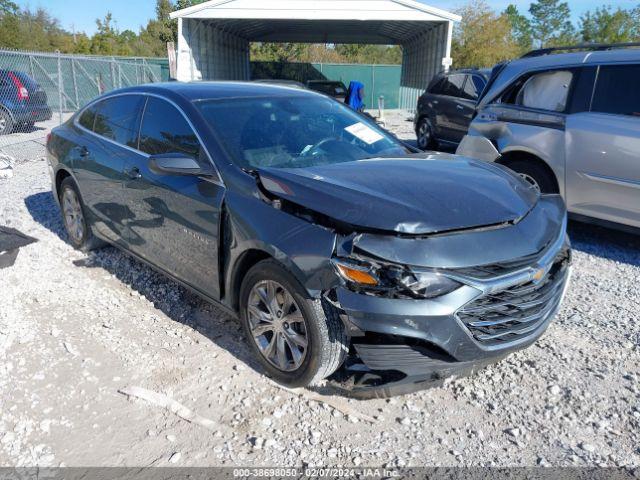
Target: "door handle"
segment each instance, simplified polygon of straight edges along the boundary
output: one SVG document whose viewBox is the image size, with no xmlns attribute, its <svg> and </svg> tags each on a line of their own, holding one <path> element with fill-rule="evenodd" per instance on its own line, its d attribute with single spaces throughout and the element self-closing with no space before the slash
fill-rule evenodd
<svg viewBox="0 0 640 480">
<path fill-rule="evenodd" d="M 460 105 L 458 105 L 455 107 L 459 110 L 464 110 L 464 107 Z"/>
<path fill-rule="evenodd" d="M 129 170 L 126 170 L 125 173 L 129 179 L 136 180 L 142 178 L 142 175 L 140 171 L 137 167 L 134 167 Z"/>
</svg>

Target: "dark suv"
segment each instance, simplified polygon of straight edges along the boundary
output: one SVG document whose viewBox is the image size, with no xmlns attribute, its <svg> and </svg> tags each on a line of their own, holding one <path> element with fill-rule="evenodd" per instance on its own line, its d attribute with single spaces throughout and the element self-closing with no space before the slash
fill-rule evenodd
<svg viewBox="0 0 640 480">
<path fill-rule="evenodd" d="M 0 70 L 0 135 L 10 134 L 16 128 L 20 127 L 28 129 L 32 128 L 36 122 L 45 121 L 52 118 L 52 112 L 47 103 L 47 95 L 37 82 L 23 71 Z"/>
<path fill-rule="evenodd" d="M 486 85 L 490 74 L 490 70 L 461 70 L 439 75 L 432 81 L 423 95 L 419 98 L 414 122 L 418 145 L 422 150 L 434 148 L 440 143 L 447 145 L 454 146 L 458 144 L 466 134 L 473 117 L 476 102 Z"/>
</svg>

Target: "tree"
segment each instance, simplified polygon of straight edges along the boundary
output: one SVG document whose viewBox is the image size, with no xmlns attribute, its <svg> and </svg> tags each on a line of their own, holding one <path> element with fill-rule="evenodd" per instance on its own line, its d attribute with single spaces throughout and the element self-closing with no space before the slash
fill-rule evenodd
<svg viewBox="0 0 640 480">
<path fill-rule="evenodd" d="M 0 15 L 16 15 L 19 13 L 19 9 L 18 5 L 13 2 L 9 0 L 0 0 Z"/>
<path fill-rule="evenodd" d="M 358 44 L 340 44 L 335 46 L 335 51 L 349 63 L 393 64 L 397 64 L 401 63 L 402 57 L 402 52 L 401 47 L 397 46 Z"/>
<path fill-rule="evenodd" d="M 576 39 L 575 28 L 571 22 L 571 13 L 568 3 L 557 0 L 539 0 L 531 4 L 529 11 L 532 17 L 531 24 L 533 33 L 533 37 L 540 47 L 547 47 L 565 45 L 574 43 Z"/>
<path fill-rule="evenodd" d="M 510 4 L 504 12 L 510 23 L 512 35 L 519 47 L 520 53 L 525 53 L 529 51 L 533 48 L 533 40 L 531 24 L 528 18 L 520 13 L 516 5 Z"/>
<path fill-rule="evenodd" d="M 452 55 L 456 68 L 469 67 L 490 67 L 501 61 L 513 58 L 519 53 L 519 47 L 512 35 L 510 20 L 506 14 L 499 15 L 489 7 L 485 0 L 473 0 L 456 12 L 463 18 L 454 30 L 452 46 Z"/>
<path fill-rule="evenodd" d="M 640 35 L 640 7 L 633 10 L 624 10 L 618 7 L 615 11 L 609 6 L 597 8 L 592 12 L 590 11 L 581 16 L 579 29 L 583 42 L 604 43 L 618 43 L 631 42 L 639 39 Z"/>
<path fill-rule="evenodd" d="M 251 57 L 253 60 L 262 61 L 289 62 L 298 60 L 304 56 L 309 48 L 309 44 L 287 43 L 253 43 L 251 46 Z"/>
</svg>

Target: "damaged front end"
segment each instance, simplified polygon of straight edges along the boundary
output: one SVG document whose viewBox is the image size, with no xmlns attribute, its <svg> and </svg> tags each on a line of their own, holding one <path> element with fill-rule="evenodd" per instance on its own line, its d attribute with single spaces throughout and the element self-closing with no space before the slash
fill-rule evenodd
<svg viewBox="0 0 640 480">
<path fill-rule="evenodd" d="M 337 310 L 351 338 L 349 354 L 342 367 L 329 378 L 329 387 L 359 397 L 388 396 L 436 385 L 452 375 L 466 375 L 536 341 L 544 332 L 560 306 L 569 279 L 571 255 L 566 232 L 566 212 L 559 196 L 544 196 L 523 204 L 518 215 L 507 215 L 505 221 L 479 225 L 471 219 L 471 227 L 447 226 L 442 222 L 436 231 L 409 234 L 403 231 L 381 228 L 373 222 L 350 223 L 344 220 L 359 214 L 344 212 L 336 219 L 297 200 L 301 193 L 297 185 L 269 175 L 256 174 L 262 199 L 273 207 L 335 234 L 335 246 L 330 261 L 335 277 L 320 292 L 328 307 Z"/>
</svg>

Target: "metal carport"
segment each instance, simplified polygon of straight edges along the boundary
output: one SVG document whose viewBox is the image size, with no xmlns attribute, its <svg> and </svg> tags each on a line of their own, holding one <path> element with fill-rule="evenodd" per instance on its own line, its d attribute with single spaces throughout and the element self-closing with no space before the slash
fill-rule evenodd
<svg viewBox="0 0 640 480">
<path fill-rule="evenodd" d="M 249 45 L 254 42 L 345 43 L 399 45 L 403 46 L 403 58 L 400 93 L 400 108 L 414 109 L 418 94 L 422 92 L 433 76 L 449 67 L 453 22 L 461 20 L 459 16 L 412 0 L 212 0 L 172 13 L 171 18 L 178 19 L 177 76 L 179 81 L 208 80 L 250 80 Z"/>
</svg>

